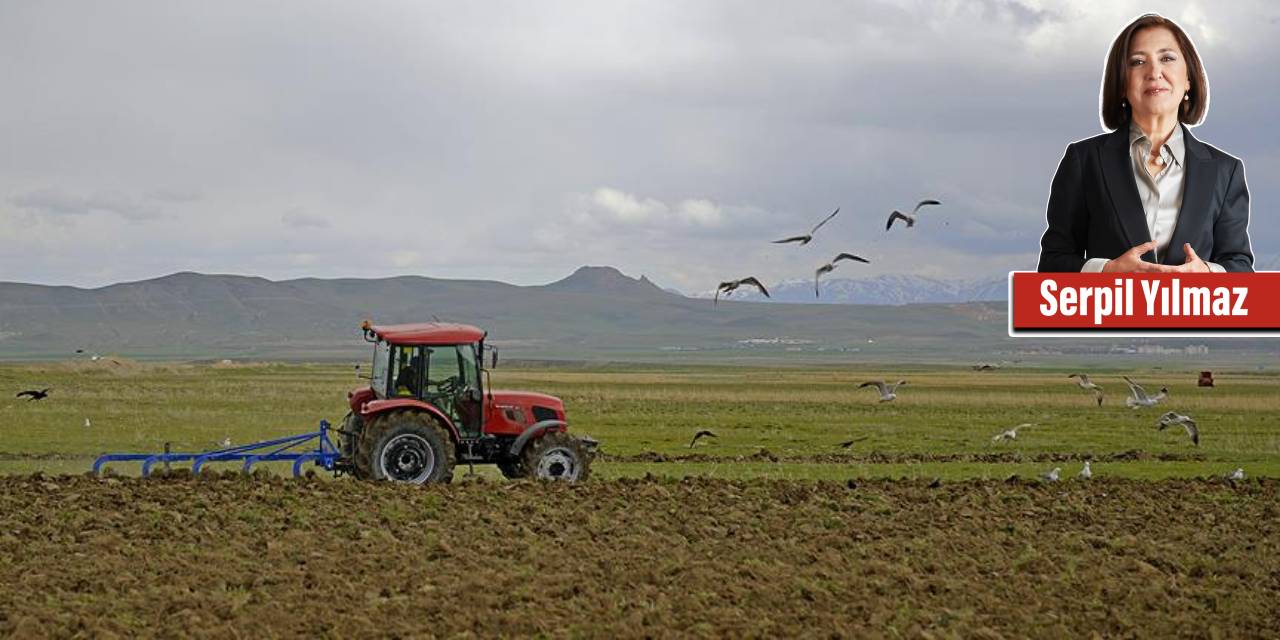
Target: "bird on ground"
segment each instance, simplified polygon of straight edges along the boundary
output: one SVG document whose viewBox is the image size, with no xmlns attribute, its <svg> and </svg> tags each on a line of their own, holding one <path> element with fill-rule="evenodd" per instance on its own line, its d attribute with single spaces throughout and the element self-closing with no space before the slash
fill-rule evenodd
<svg viewBox="0 0 1280 640">
<path fill-rule="evenodd" d="M 774 241 L 772 242 L 779 244 L 795 242 L 802 246 L 810 242 L 814 233 L 822 226 L 837 215 L 840 209 L 838 207 L 833 213 L 829 215 L 811 229 L 809 233 L 804 235 L 796 236 Z"/>
<path fill-rule="evenodd" d="M 15 397 L 19 397 L 29 396 L 28 401 L 36 401 L 41 400 L 47 397 L 52 388 L 45 388 L 41 390 L 25 390 L 18 393 Z"/>
<path fill-rule="evenodd" d="M 1041 474 L 1040 477 L 1043 480 L 1050 482 L 1056 482 L 1060 480 L 1060 476 L 1061 470 L 1059 467 L 1055 467 L 1053 470 L 1045 474 Z"/>
<path fill-rule="evenodd" d="M 869 439 L 870 436 L 865 436 L 858 438 L 856 438 L 839 443 L 837 444 L 842 448 L 849 449 L 857 442 L 863 441 Z"/>
<path fill-rule="evenodd" d="M 226 436 L 220 445 L 225 448 L 232 446 L 232 442 L 230 438 Z"/>
<path fill-rule="evenodd" d="M 935 489 L 941 487 L 942 483 L 941 478 L 935 478 L 927 487 Z"/>
<path fill-rule="evenodd" d="M 1090 479 L 1093 475 L 1091 470 L 1090 461 L 1085 461 L 1082 470 L 1078 473 L 1078 477 L 1082 479 Z"/>
<path fill-rule="evenodd" d="M 723 292 L 726 297 L 731 293 L 743 285 L 750 285 L 756 287 L 767 299 L 770 295 L 762 283 L 756 277 L 748 277 L 743 279 L 721 282 L 718 286 L 713 305 L 718 304 L 718 299 Z"/>
<path fill-rule="evenodd" d="M 1178 412 L 1170 411 L 1162 415 L 1157 422 L 1157 430 L 1162 431 L 1171 426 L 1182 426 L 1188 435 L 1192 438 L 1193 445 L 1198 446 L 1199 440 L 1199 434 L 1197 424 L 1190 416 L 1177 413 Z"/>
<path fill-rule="evenodd" d="M 853 254 L 847 253 L 840 253 L 834 259 L 818 268 L 815 273 L 815 297 L 819 297 L 819 281 L 821 276 L 834 270 L 837 263 L 841 260 L 851 260 L 869 264 L 869 260 Z"/>
<path fill-rule="evenodd" d="M 971 366 L 971 368 L 976 371 L 990 371 L 998 369 L 1001 365 L 990 363 L 982 362 Z"/>
<path fill-rule="evenodd" d="M 888 402 L 896 399 L 896 390 L 901 386 L 906 384 L 906 380 L 900 380 L 896 383 L 892 385 L 887 385 L 884 381 L 878 380 L 876 381 L 868 381 L 860 384 L 858 388 L 862 388 L 870 386 L 874 386 L 879 390 L 880 396 L 880 402 Z"/>
<path fill-rule="evenodd" d="M 1244 480 L 1246 476 L 1242 468 L 1238 468 L 1228 476 L 1228 479 L 1233 480 Z"/>
<path fill-rule="evenodd" d="M 910 214 L 904 214 L 899 211 L 895 210 L 889 215 L 886 226 L 886 231 L 890 230 L 895 220 L 900 219 L 906 222 L 906 226 L 909 228 L 913 227 L 916 222 L 919 209 L 923 206 L 930 205 L 941 205 L 939 201 L 931 199 L 926 199 L 919 202 L 914 208 Z"/>
<path fill-rule="evenodd" d="M 1142 407 L 1149 407 L 1154 406 L 1167 397 L 1168 393 L 1167 387 L 1162 387 L 1159 393 L 1154 396 L 1149 396 L 1142 387 L 1127 376 L 1122 377 L 1130 386 L 1131 396 L 1126 398 L 1126 406 L 1135 409 Z"/>
<path fill-rule="evenodd" d="M 84 425 L 82 425 L 86 428 L 90 428 L 92 426 L 91 421 L 90 419 L 86 417 L 84 421 Z"/>
<path fill-rule="evenodd" d="M 699 430 L 694 436 L 692 440 L 689 445 L 689 448 L 693 448 L 693 447 L 698 441 L 700 439 L 704 437 L 717 438 L 718 436 L 713 432 L 709 430 Z"/>
<path fill-rule="evenodd" d="M 993 443 L 1004 441 L 1013 440 L 1017 438 L 1017 430 L 1028 427 L 1035 426 L 1035 423 L 1023 423 L 998 434 L 991 439 Z"/>
</svg>

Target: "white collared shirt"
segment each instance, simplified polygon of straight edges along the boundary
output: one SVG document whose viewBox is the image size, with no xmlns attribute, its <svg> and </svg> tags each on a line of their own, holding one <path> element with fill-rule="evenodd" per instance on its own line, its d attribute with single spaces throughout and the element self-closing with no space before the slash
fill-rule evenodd
<svg viewBox="0 0 1280 640">
<path fill-rule="evenodd" d="M 1156 263 L 1160 262 L 1168 249 L 1177 223 L 1185 188 L 1185 140 L 1181 124 L 1176 125 L 1165 144 L 1161 148 L 1158 155 L 1163 167 L 1154 175 L 1148 172 L 1147 159 L 1151 154 L 1151 141 L 1137 124 L 1130 120 L 1129 132 L 1131 164 L 1151 239 L 1155 244 Z M 1090 258 L 1083 267 L 1081 272 L 1100 272 L 1109 260 L 1102 258 Z M 1219 265 L 1205 261 L 1211 271 L 1220 272 L 1226 271 Z"/>
</svg>

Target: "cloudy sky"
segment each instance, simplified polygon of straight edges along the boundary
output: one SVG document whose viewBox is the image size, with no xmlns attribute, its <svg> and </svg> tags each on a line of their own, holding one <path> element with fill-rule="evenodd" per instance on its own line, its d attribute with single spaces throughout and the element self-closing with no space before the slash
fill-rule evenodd
<svg viewBox="0 0 1280 640">
<path fill-rule="evenodd" d="M 187 270 L 271 278 L 418 275 L 538 284 L 561 278 L 580 265 L 611 265 L 685 291 L 710 290 L 719 279 L 755 274 L 767 282 L 808 276 L 839 250 L 872 257 L 873 265 L 842 268 L 839 276 L 901 272 L 944 277 L 990 277 L 1034 266 L 1050 179 L 1066 143 L 1101 132 L 1097 109 L 1102 60 L 1115 33 L 1139 12 L 1158 11 L 1180 22 L 1196 41 L 1209 73 L 1212 107 L 1195 135 L 1245 160 L 1253 203 L 1252 238 L 1263 267 L 1279 252 L 1280 129 L 1275 126 L 1280 13 L 1270 2 L 983 1 L 921 2 L 291 2 L 58 2 L 3 0 L 0 11 L 0 280 L 93 287 Z M 943 200 L 916 229 L 884 233 L 886 214 L 926 196 Z M 804 232 L 838 206 L 842 211 L 808 247 L 772 245 L 769 240 Z"/>
</svg>

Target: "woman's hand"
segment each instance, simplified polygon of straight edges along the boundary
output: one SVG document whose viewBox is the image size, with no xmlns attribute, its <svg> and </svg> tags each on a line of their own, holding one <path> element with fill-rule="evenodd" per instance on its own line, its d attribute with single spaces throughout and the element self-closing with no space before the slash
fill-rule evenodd
<svg viewBox="0 0 1280 640">
<path fill-rule="evenodd" d="M 1155 248 L 1155 242 L 1150 241 L 1134 247 L 1115 259 L 1109 260 L 1103 267 L 1102 271 L 1110 273 L 1115 272 L 1170 272 L 1182 270 L 1182 267 L 1175 267 L 1146 262 L 1142 260 L 1142 255 Z"/>
<path fill-rule="evenodd" d="M 1175 268 L 1179 272 L 1211 272 L 1205 262 L 1200 259 L 1189 243 L 1184 243 L 1184 251 L 1186 258 L 1184 264 Z"/>
</svg>

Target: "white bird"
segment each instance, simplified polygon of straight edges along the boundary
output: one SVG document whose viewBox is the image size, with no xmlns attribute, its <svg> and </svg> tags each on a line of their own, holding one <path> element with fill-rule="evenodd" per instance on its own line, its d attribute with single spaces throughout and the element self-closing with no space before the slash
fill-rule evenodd
<svg viewBox="0 0 1280 640">
<path fill-rule="evenodd" d="M 232 446 L 232 442 L 230 438 L 226 436 L 220 445 L 225 448 Z"/>
<path fill-rule="evenodd" d="M 1093 475 L 1091 470 L 1090 461 L 1085 461 L 1084 466 L 1077 476 L 1083 479 L 1090 479 Z"/>
<path fill-rule="evenodd" d="M 896 400 L 896 391 L 898 387 L 906 384 L 906 380 L 900 380 L 896 383 L 892 385 L 888 385 L 883 381 L 870 381 L 860 384 L 858 388 L 862 388 L 870 386 L 874 386 L 878 389 L 881 396 L 880 401 L 885 402 Z"/>
<path fill-rule="evenodd" d="M 1051 482 L 1055 482 L 1059 481 L 1060 477 L 1061 470 L 1059 467 L 1055 467 L 1053 470 L 1045 474 L 1041 474 L 1041 479 Z"/>
<path fill-rule="evenodd" d="M 1194 445 L 1198 447 L 1199 439 L 1199 435 L 1198 428 L 1195 421 L 1189 416 L 1177 413 L 1173 411 L 1169 411 L 1162 415 L 1157 422 L 1157 428 L 1160 432 L 1171 426 L 1182 426 L 1191 438 Z"/>
<path fill-rule="evenodd" d="M 86 417 L 84 421 L 84 427 L 87 428 L 92 427 L 90 419 Z"/>
<path fill-rule="evenodd" d="M 851 260 L 869 264 L 869 260 L 853 254 L 841 252 L 832 261 L 821 266 L 815 271 L 815 297 L 819 297 L 819 280 L 821 276 L 834 270 L 837 263 L 842 260 Z"/>
<path fill-rule="evenodd" d="M 1068 378 L 1078 378 L 1076 382 L 1077 386 L 1086 391 L 1090 391 L 1094 394 L 1095 400 L 1098 406 L 1103 405 L 1104 392 L 1101 386 L 1091 381 L 1087 374 L 1070 374 Z"/>
<path fill-rule="evenodd" d="M 929 199 L 919 201 L 910 214 L 904 214 L 899 211 L 895 210 L 891 213 L 887 221 L 886 227 L 886 231 L 890 230 L 895 220 L 900 219 L 906 222 L 908 228 L 913 227 L 917 219 L 917 213 L 922 206 L 931 205 L 940 205 L 940 201 Z"/>
<path fill-rule="evenodd" d="M 1245 474 L 1242 467 L 1235 470 L 1227 477 L 1231 480 L 1245 480 Z"/>
<path fill-rule="evenodd" d="M 822 226 L 837 215 L 840 209 L 836 208 L 834 212 L 815 225 L 809 233 L 804 235 L 791 237 L 774 241 L 772 243 L 784 243 L 797 242 L 802 246 L 810 242 L 814 233 Z"/>
<path fill-rule="evenodd" d="M 1150 407 L 1154 406 L 1167 397 L 1168 393 L 1167 387 L 1162 387 L 1159 393 L 1154 396 L 1149 396 L 1141 386 L 1125 375 L 1124 379 L 1130 387 L 1131 395 L 1126 398 L 1126 406 L 1135 409 L 1142 407 Z"/>
<path fill-rule="evenodd" d="M 1016 439 L 1018 430 L 1027 427 L 1035 426 L 1035 423 L 1023 423 L 998 434 L 992 438 L 992 443 L 1003 441 L 1012 440 Z"/>
</svg>

